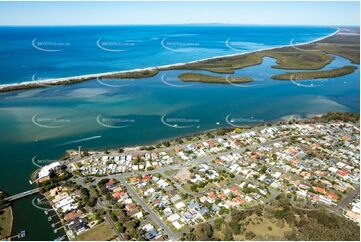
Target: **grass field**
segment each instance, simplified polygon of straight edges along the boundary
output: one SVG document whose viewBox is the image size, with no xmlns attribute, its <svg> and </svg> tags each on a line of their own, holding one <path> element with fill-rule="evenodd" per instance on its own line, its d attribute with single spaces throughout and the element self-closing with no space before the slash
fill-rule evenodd
<svg viewBox="0 0 361 242">
<path fill-rule="evenodd" d="M 175 174 L 177 174 L 175 173 L 179 171 L 179 169 L 174 169 L 176 170 L 167 170 L 163 173 L 168 176 L 173 176 Z"/>
<path fill-rule="evenodd" d="M 267 218 L 262 218 L 255 215 L 253 215 L 246 219 L 250 222 L 245 226 L 245 230 L 243 234 L 241 235 L 236 235 L 234 236 L 234 240 L 247 240 L 246 236 L 247 232 L 252 232 L 255 236 L 254 240 L 281 240 L 285 238 L 285 233 L 292 231 L 292 230 L 288 224 L 284 222 L 278 221 L 275 218 L 274 220 Z"/>
<path fill-rule="evenodd" d="M 75 237 L 74 240 L 79 241 L 104 241 L 113 239 L 116 236 L 110 224 L 106 221 L 96 226 L 90 230 L 83 233 L 78 236 Z"/>
<path fill-rule="evenodd" d="M 10 206 L 2 210 L 0 210 L 0 239 L 5 239 L 11 235 L 12 224 L 13 220 L 12 210 Z"/>
</svg>

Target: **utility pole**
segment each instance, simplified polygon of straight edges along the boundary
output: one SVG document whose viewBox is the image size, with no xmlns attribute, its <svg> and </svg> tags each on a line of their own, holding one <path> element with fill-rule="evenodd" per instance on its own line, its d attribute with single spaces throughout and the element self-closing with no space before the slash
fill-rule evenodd
<svg viewBox="0 0 361 242">
<path fill-rule="evenodd" d="M 78 153 L 80 159 L 81 157 L 81 147 L 83 146 L 78 146 Z"/>
</svg>

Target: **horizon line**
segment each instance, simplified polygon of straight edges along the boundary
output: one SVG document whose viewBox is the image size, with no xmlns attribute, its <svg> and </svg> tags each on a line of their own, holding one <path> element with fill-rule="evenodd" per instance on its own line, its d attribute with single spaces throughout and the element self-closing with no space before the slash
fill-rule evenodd
<svg viewBox="0 0 361 242">
<path fill-rule="evenodd" d="M 25 25 L 21 24 L 17 25 L 18 24 L 10 25 L 1 25 L 0 23 L 0 27 L 84 27 L 89 26 L 87 27 L 106 26 L 160 26 L 191 25 L 223 25 L 244 26 L 288 26 L 311 27 L 360 27 L 360 25 L 355 25 L 351 24 L 345 25 L 344 24 L 338 25 L 333 24 L 329 25 L 321 24 L 270 24 L 257 24 L 235 23 L 180 23 L 158 24 L 144 24 L 138 23 L 140 24 L 73 24 L 55 24 L 47 25 L 43 24 Z"/>
</svg>

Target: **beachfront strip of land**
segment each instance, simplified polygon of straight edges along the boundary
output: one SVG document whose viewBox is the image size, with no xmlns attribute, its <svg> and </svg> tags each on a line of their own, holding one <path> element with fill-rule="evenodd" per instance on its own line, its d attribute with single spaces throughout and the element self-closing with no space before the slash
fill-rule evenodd
<svg viewBox="0 0 361 242">
<path fill-rule="evenodd" d="M 195 72 L 186 73 L 186 79 L 184 75 L 179 77 L 181 81 L 228 84 L 254 81 L 252 76 L 228 76 L 237 70 L 248 67 L 262 64 L 264 57 L 274 58 L 277 64 L 272 68 L 287 70 L 315 70 L 305 75 L 301 72 L 292 73 L 286 72 L 282 74 L 270 77 L 275 80 L 292 80 L 293 75 L 297 77 L 297 80 L 330 78 L 337 77 L 349 74 L 355 71 L 355 67 L 351 66 L 346 66 L 329 70 L 319 71 L 334 60 L 334 55 L 344 57 L 354 64 L 360 64 L 360 40 L 359 29 L 353 28 L 342 28 L 327 36 L 307 43 L 299 44 L 295 44 L 291 42 L 288 46 L 265 49 L 256 51 L 238 54 L 234 54 L 221 57 L 216 57 L 185 63 L 181 63 L 134 70 L 103 73 L 51 79 L 0 85 L 0 92 L 6 92 L 25 89 L 40 88 L 59 85 L 67 85 L 92 80 L 105 81 L 111 79 L 129 79 L 146 78 L 154 76 L 163 71 L 176 70 L 199 71 L 208 71 L 210 74 L 199 76 Z M 211 75 L 212 73 L 227 74 L 226 77 Z"/>
<path fill-rule="evenodd" d="M 245 128 L 222 129 L 169 141 L 153 146 L 103 151 L 69 151 L 65 158 L 42 168 L 35 173 L 34 178 L 43 190 L 51 205 L 59 215 L 70 239 L 92 239 L 92 234 L 98 234 L 97 240 L 117 238 L 123 240 L 175 240 L 183 238 L 189 240 L 216 240 L 273 239 L 315 239 L 315 232 L 310 233 L 305 226 L 309 223 L 315 226 L 326 226 L 318 221 L 321 217 L 342 223 L 325 228 L 329 233 L 329 239 L 354 239 L 360 216 L 359 183 L 359 137 L 360 132 L 358 122 L 317 119 L 284 122 Z M 113 228 L 113 232 L 101 235 L 92 231 Z M 308 223 L 300 223 L 304 216 Z"/>
</svg>

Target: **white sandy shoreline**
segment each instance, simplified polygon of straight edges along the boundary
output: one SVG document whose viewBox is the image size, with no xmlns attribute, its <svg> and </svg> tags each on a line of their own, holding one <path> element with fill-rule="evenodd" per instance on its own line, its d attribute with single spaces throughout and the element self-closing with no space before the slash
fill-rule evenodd
<svg viewBox="0 0 361 242">
<path fill-rule="evenodd" d="M 232 54 L 201 59 L 194 61 L 164 65 L 151 67 L 119 71 L 98 73 L 94 74 L 88 74 L 68 77 L 47 79 L 36 81 L 28 81 L 15 83 L 5 84 L 0 85 L 0 92 L 4 92 L 16 90 L 29 89 L 39 87 L 53 86 L 65 84 L 73 84 L 71 82 L 79 82 L 101 78 L 105 76 L 117 74 L 121 74 L 137 72 L 146 71 L 152 71 L 156 70 L 161 71 L 170 68 L 178 67 L 183 66 L 188 64 L 192 64 L 204 61 L 210 60 L 244 55 L 268 50 L 272 50 L 287 47 L 298 46 L 310 44 L 327 38 L 337 34 L 342 30 L 338 27 L 336 31 L 326 36 L 310 41 L 302 43 L 296 44 L 291 44 L 282 46 L 266 48 L 260 49 L 258 50 Z"/>
</svg>

